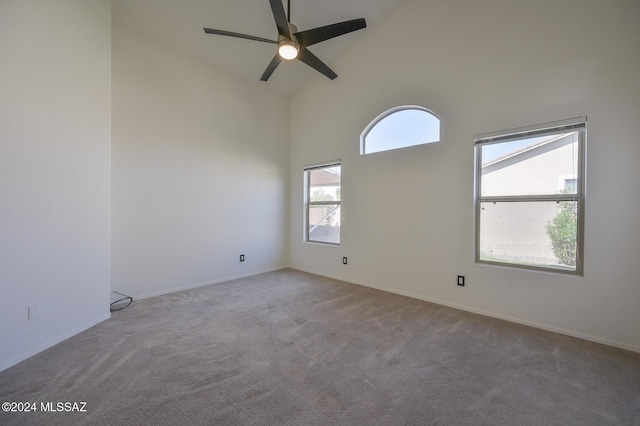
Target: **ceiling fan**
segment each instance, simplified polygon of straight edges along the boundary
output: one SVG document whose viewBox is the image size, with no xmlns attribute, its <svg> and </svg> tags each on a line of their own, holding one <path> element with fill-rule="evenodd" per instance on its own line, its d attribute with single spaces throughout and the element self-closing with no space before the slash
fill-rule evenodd
<svg viewBox="0 0 640 426">
<path fill-rule="evenodd" d="M 367 23 L 364 18 L 351 20 L 299 32 L 296 26 L 290 23 L 290 0 L 287 1 L 287 14 L 286 14 L 281 0 L 269 0 L 278 32 L 278 41 L 255 36 L 210 28 L 204 28 L 205 33 L 240 38 L 274 44 L 278 44 L 278 51 L 265 70 L 260 80 L 267 81 L 283 59 L 288 60 L 297 59 L 308 65 L 332 80 L 338 77 L 336 73 L 317 57 L 307 49 L 307 47 L 332 38 L 365 28 Z"/>
</svg>

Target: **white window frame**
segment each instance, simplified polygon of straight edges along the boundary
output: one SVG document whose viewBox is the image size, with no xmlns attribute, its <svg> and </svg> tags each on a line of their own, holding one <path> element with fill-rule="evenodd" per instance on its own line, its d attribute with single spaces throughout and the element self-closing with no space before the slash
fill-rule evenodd
<svg viewBox="0 0 640 426">
<path fill-rule="evenodd" d="M 584 267 L 583 263 L 584 255 L 584 229 L 586 150 L 587 117 L 583 116 L 570 119 L 502 131 L 474 135 L 475 163 L 475 262 L 479 263 L 534 270 L 583 276 Z M 481 259 L 480 252 L 481 243 L 480 238 L 481 209 L 482 203 L 490 202 L 499 203 L 511 202 L 515 203 L 536 201 L 547 202 L 553 201 L 557 202 L 572 201 L 577 203 L 576 262 L 575 270 L 567 270 L 541 266 Z M 567 133 L 573 131 L 578 131 L 578 156 L 577 175 L 570 177 L 577 180 L 575 194 L 567 194 L 561 193 L 537 195 L 497 196 L 482 196 L 482 152 L 481 147 L 486 145 L 556 134 Z"/>
<path fill-rule="evenodd" d="M 337 160 L 305 165 L 304 168 L 304 242 L 334 246 L 340 246 L 341 234 L 338 243 L 316 240 L 311 239 L 309 228 L 309 214 L 311 206 L 332 206 L 335 208 L 341 208 L 341 199 L 336 201 L 310 201 L 311 195 L 311 180 L 309 175 L 311 171 L 321 169 L 340 166 L 341 170 L 340 181 L 340 189 L 342 189 L 342 163 L 340 159 Z M 339 194 L 343 194 L 341 190 Z"/>
</svg>

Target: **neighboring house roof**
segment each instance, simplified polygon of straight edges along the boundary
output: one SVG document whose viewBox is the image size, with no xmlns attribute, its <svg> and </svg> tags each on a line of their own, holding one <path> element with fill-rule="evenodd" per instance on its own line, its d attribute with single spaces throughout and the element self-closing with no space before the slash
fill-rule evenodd
<svg viewBox="0 0 640 426">
<path fill-rule="evenodd" d="M 541 154 L 562 146 L 566 143 L 572 142 L 567 137 L 575 133 L 575 132 L 558 135 L 553 135 L 549 137 L 538 140 L 529 145 L 527 145 L 518 149 L 500 156 L 487 162 L 482 164 L 482 168 L 492 167 L 497 169 L 506 166 L 507 164 L 502 165 L 499 163 L 509 163 L 509 165 Z"/>
<path fill-rule="evenodd" d="M 335 186 L 340 185 L 340 175 L 337 170 L 333 169 L 322 169 L 314 170 L 313 181 L 311 186 Z"/>
</svg>

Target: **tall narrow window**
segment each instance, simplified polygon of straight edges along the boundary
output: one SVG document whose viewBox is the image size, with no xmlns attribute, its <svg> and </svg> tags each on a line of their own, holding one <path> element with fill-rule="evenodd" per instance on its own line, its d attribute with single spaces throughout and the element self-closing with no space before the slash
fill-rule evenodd
<svg viewBox="0 0 640 426">
<path fill-rule="evenodd" d="M 536 269 L 582 274 L 584 210 L 586 116 L 542 125 L 485 134 L 475 135 L 476 168 L 476 261 Z"/>
<path fill-rule="evenodd" d="M 341 195 L 341 164 L 339 160 L 333 162 L 307 166 L 305 168 L 305 241 L 310 242 L 339 245 L 340 239 L 341 217 L 340 213 Z"/>
<path fill-rule="evenodd" d="M 365 129 L 361 135 L 361 155 L 369 154 L 436 142 L 440 141 L 440 120 L 435 114 L 425 108 L 417 106 L 400 106 L 391 109 L 376 117 Z"/>
</svg>

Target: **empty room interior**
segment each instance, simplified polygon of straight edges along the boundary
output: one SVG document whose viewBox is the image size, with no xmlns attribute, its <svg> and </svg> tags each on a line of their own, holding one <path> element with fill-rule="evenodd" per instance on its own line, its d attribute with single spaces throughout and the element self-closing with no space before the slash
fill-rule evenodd
<svg viewBox="0 0 640 426">
<path fill-rule="evenodd" d="M 214 0 L 1 0 L 0 5 L 0 393 L 1 424 L 548 424 L 639 425 L 640 415 L 640 3 L 636 0 L 256 0 L 237 2 Z M 281 48 L 294 48 L 293 59 L 287 59 Z"/>
</svg>

